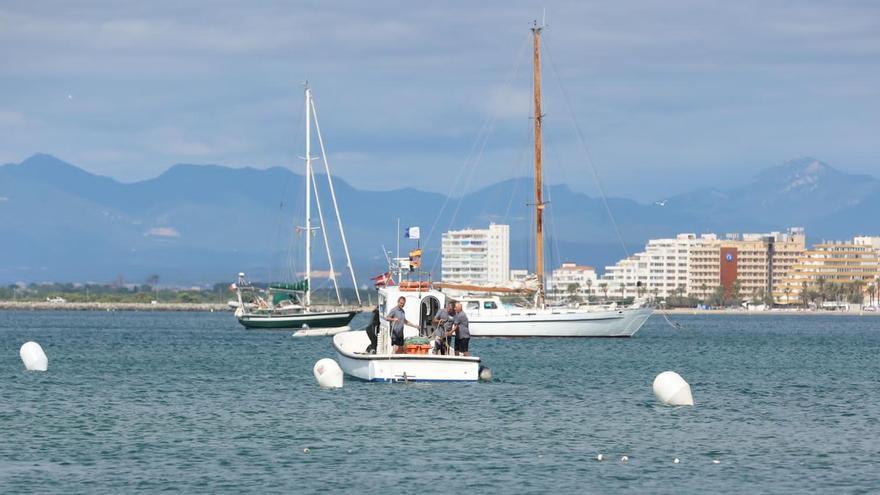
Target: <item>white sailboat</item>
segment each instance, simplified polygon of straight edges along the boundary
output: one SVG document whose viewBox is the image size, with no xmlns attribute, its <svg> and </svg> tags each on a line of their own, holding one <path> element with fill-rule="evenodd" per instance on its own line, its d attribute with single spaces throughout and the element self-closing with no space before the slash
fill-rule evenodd
<svg viewBox="0 0 880 495">
<path fill-rule="evenodd" d="M 534 115 L 535 221 L 535 252 L 537 283 L 534 289 L 534 304 L 528 307 L 519 307 L 502 304 L 500 298 L 489 294 L 510 291 L 504 288 L 497 289 L 449 284 L 435 284 L 448 289 L 463 290 L 470 295 L 458 298 L 462 302 L 470 322 L 470 333 L 472 337 L 630 337 L 638 331 L 653 312 L 651 308 L 636 305 L 624 308 L 611 307 L 575 309 L 548 307 L 545 302 L 544 283 L 544 254 L 543 215 L 545 204 L 542 197 L 543 189 L 542 164 L 542 127 L 543 115 L 541 109 L 540 35 L 543 28 L 536 25 L 532 28 L 534 71 Z"/>
<path fill-rule="evenodd" d="M 235 314 L 239 322 L 247 328 L 300 329 L 301 335 L 326 335 L 351 329 L 347 326 L 360 311 L 344 307 L 337 281 L 321 204 L 319 198 L 311 153 L 312 137 L 312 125 L 314 124 L 326 176 L 349 272 L 354 287 L 358 305 L 361 301 L 338 206 L 311 89 L 306 84 L 305 93 L 305 225 L 296 229 L 305 235 L 305 272 L 303 280 L 290 284 L 270 284 L 265 291 L 260 291 L 246 281 L 244 273 L 240 273 L 236 288 L 238 307 Z M 312 235 L 315 230 L 321 230 L 329 265 L 329 272 L 335 291 L 337 306 L 319 309 L 312 306 Z M 320 227 L 312 227 L 312 201 L 317 205 Z"/>
</svg>

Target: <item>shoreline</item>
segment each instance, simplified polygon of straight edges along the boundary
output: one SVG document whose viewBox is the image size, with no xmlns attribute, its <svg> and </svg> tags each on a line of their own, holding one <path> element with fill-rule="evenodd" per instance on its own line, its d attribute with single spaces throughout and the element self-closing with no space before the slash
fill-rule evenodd
<svg viewBox="0 0 880 495">
<path fill-rule="evenodd" d="M 656 310 L 656 314 L 675 315 L 690 315 L 694 316 L 709 315 L 752 316 L 880 316 L 880 312 L 876 311 L 822 311 L 800 310 L 771 310 L 761 311 L 730 309 L 711 309 L 675 308 L 673 309 Z"/>
<path fill-rule="evenodd" d="M 234 309 L 229 307 L 226 303 L 154 303 L 131 302 L 74 302 L 54 303 L 46 301 L 0 301 L 0 311 L 8 310 L 27 311 L 132 311 L 195 312 L 224 312 L 233 313 Z M 370 311 L 369 307 L 351 307 L 361 312 Z M 320 310 L 324 307 L 316 304 L 313 308 Z"/>
<path fill-rule="evenodd" d="M 226 303 L 164 303 L 114 302 L 76 302 L 54 303 L 46 301 L 0 301 L 0 310 L 60 311 L 156 311 L 179 312 L 215 312 L 220 311 L 233 312 Z"/>
</svg>

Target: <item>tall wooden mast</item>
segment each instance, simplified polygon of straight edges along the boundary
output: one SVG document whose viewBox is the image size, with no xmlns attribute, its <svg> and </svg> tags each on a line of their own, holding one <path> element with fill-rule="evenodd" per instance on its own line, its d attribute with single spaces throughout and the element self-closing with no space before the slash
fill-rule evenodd
<svg viewBox="0 0 880 495">
<path fill-rule="evenodd" d="M 541 100 L 541 79 L 539 49 L 540 34 L 543 26 L 538 26 L 536 20 L 532 29 L 534 50 L 533 60 L 534 70 L 534 136 L 535 158 L 535 224 L 536 274 L 538 283 L 537 304 L 540 307 L 544 305 L 544 254 L 543 231 L 543 214 L 544 204 L 542 198 L 542 189 L 543 185 L 542 174 L 542 123 Z"/>
</svg>

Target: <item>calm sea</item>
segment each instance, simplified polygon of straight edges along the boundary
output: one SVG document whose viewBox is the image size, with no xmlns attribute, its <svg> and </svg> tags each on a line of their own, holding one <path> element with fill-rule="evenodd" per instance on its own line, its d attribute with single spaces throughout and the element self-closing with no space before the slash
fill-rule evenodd
<svg viewBox="0 0 880 495">
<path fill-rule="evenodd" d="M 329 338 L 293 339 L 288 331 L 244 331 L 229 313 L 0 312 L 0 489 L 1 493 L 246 492 L 451 493 L 629 492 L 676 493 L 735 492 L 739 493 L 880 492 L 880 317 L 676 317 L 684 328 L 676 330 L 654 316 L 634 339 L 559 339 L 475 340 L 471 347 L 495 373 L 494 382 L 465 384 L 376 384 L 347 379 L 343 390 L 321 390 L 311 375 L 316 359 L 332 356 Z M 696 407 L 674 408 L 657 405 L 650 386 L 655 375 L 666 370 L 677 370 L 692 386 Z M 39 341 L 49 357 L 49 372 L 25 372 L 17 352 L 26 340 Z"/>
</svg>

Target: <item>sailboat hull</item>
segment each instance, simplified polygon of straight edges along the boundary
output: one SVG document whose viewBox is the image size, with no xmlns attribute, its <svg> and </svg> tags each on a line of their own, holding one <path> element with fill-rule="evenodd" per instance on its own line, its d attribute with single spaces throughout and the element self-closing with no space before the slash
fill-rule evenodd
<svg viewBox="0 0 880 495">
<path fill-rule="evenodd" d="M 338 312 L 306 312 L 291 314 L 263 314 L 245 313 L 238 316 L 238 320 L 245 328 L 254 329 L 299 329 L 304 327 L 313 328 L 326 328 L 343 327 L 349 324 L 359 311 L 340 311 Z"/>
<path fill-rule="evenodd" d="M 654 311 L 650 308 L 640 308 L 600 311 L 579 311 L 573 310 L 565 311 L 539 310 L 493 315 L 470 315 L 470 333 L 472 337 L 631 337 L 638 331 Z"/>
</svg>

